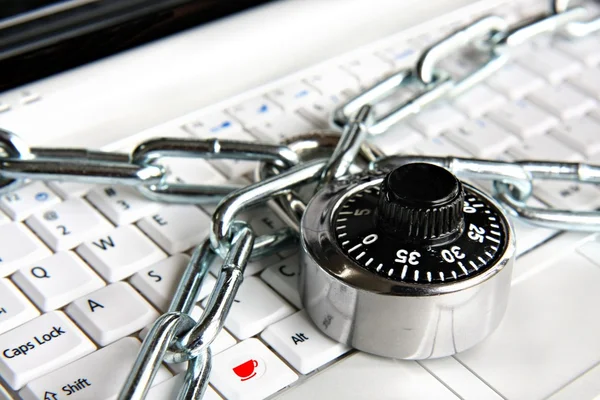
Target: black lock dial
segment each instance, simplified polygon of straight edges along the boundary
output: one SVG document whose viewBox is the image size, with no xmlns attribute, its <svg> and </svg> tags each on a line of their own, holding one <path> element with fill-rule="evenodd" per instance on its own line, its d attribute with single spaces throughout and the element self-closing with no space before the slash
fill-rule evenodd
<svg viewBox="0 0 600 400">
<path fill-rule="evenodd" d="M 500 210 L 468 186 L 460 182 L 448 170 L 429 164 L 409 164 L 398 168 L 387 175 L 381 185 L 371 186 L 350 195 L 340 205 L 332 221 L 338 243 L 344 253 L 362 267 L 388 279 L 417 284 L 441 283 L 466 279 L 479 274 L 491 267 L 503 254 L 507 244 L 507 224 Z"/>
</svg>

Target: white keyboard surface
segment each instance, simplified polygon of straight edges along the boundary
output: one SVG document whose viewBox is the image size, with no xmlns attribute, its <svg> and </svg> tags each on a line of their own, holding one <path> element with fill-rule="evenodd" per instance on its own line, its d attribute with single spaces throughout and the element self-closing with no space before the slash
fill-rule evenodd
<svg viewBox="0 0 600 400">
<path fill-rule="evenodd" d="M 500 328 L 481 344 L 451 358 L 415 362 L 385 359 L 357 352 L 322 335 L 309 320 L 302 307 L 297 287 L 299 269 L 297 252 L 285 253 L 250 263 L 224 329 L 212 346 L 214 361 L 206 399 L 245 399 L 368 398 L 391 399 L 600 399 L 600 235 L 563 233 L 514 221 L 518 252 L 508 310 Z M 30 399 L 115 399 L 150 323 L 166 310 L 192 249 L 207 237 L 213 206 L 167 205 L 149 201 L 130 188 L 38 181 L 0 198 L 0 397 Z M 467 92 L 429 107 L 370 140 L 386 152 L 500 159 L 548 159 L 600 163 L 600 33 L 576 42 L 560 36 L 542 37 L 524 45 L 508 65 Z M 328 114 L 345 99 L 393 72 L 413 64 L 421 49 L 475 16 L 466 12 L 457 17 L 419 26 L 224 101 L 168 121 L 105 147 L 130 151 L 139 141 L 156 136 L 238 139 L 275 143 L 308 130 L 327 127 Z M 537 184 L 532 206 L 592 210 L 600 207 L 600 188 L 558 181 Z M 247 180 L 255 162 L 175 160 L 169 168 L 180 180 L 217 183 Z M 174 399 L 185 365 L 162 365 L 147 398 Z M 273 212 L 262 207 L 243 216 L 262 234 L 283 224 Z M 193 315 L 198 319 L 221 265 L 214 263 Z M 511 6 L 497 11 L 517 21 L 528 7 Z M 461 65 L 450 59 L 443 67 L 460 72 Z M 12 112 L 0 103 L 0 128 L 3 114 Z M 475 182 L 485 190 L 490 190 L 489 182 Z M 479 16 L 486 8 L 480 4 L 475 8 Z"/>
</svg>

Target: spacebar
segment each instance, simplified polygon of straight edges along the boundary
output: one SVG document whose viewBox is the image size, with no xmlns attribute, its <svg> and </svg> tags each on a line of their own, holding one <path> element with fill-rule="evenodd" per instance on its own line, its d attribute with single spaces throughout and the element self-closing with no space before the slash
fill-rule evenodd
<svg viewBox="0 0 600 400">
<path fill-rule="evenodd" d="M 362 353 L 355 353 L 301 384 L 285 392 L 275 398 L 283 400 L 304 400 L 308 398 L 411 398 L 458 399 L 455 395 L 417 363 L 413 361 L 402 361 L 383 358 Z"/>
</svg>

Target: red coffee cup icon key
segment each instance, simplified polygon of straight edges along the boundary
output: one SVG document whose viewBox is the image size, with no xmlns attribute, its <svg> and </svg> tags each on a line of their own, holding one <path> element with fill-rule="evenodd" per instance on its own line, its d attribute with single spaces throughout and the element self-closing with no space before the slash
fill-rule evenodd
<svg viewBox="0 0 600 400">
<path fill-rule="evenodd" d="M 249 359 L 233 368 L 233 372 L 239 377 L 241 378 L 241 381 L 245 381 L 257 375 L 255 370 L 259 365 L 258 361 L 253 359 Z"/>
</svg>

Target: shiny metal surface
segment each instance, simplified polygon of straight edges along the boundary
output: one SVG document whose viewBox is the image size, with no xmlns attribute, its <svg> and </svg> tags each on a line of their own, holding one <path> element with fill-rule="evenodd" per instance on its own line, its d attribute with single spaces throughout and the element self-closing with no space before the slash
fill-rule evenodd
<svg viewBox="0 0 600 400">
<path fill-rule="evenodd" d="M 380 183 L 382 178 L 371 179 L 367 176 L 327 186 L 310 201 L 302 221 L 302 240 L 300 290 L 303 303 L 313 322 L 327 335 L 333 339 L 363 351 L 387 357 L 406 359 L 422 359 L 443 357 L 468 349 L 483 340 L 497 327 L 501 320 L 507 305 L 515 247 L 513 231 L 509 228 L 506 248 L 500 260 L 488 270 L 467 280 L 443 284 L 417 285 L 390 280 L 376 275 L 357 265 L 343 253 L 337 244 L 331 228 L 332 217 L 340 203 L 354 192 Z M 475 190 L 494 204 L 493 200 Z M 509 227 L 508 221 L 504 220 L 504 224 Z"/>
</svg>

